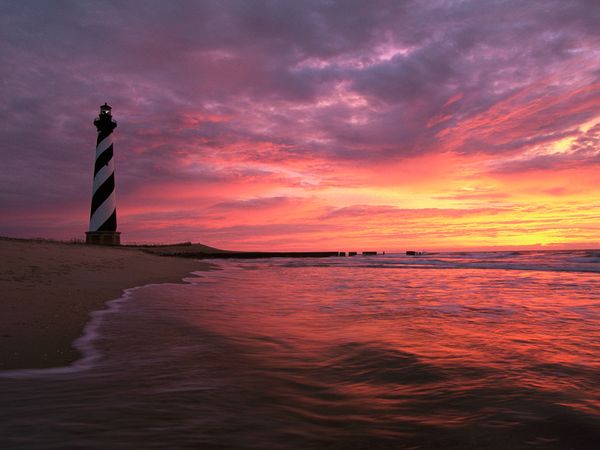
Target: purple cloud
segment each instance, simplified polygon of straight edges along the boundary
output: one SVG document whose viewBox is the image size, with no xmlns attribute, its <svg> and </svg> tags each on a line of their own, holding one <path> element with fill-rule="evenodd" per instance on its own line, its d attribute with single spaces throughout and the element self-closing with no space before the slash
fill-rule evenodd
<svg viewBox="0 0 600 450">
<path fill-rule="evenodd" d="M 78 227 L 85 226 L 95 135 L 91 122 L 100 103 L 111 102 L 119 125 L 116 131 L 117 192 L 138 192 L 150 183 L 156 186 L 175 184 L 223 186 L 264 176 L 284 188 L 316 185 L 296 173 L 346 172 L 359 165 L 364 170 L 416 156 L 452 152 L 460 155 L 523 156 L 527 150 L 570 136 L 577 136 L 569 155 L 546 155 L 496 165 L 499 172 L 558 167 L 597 162 L 597 135 L 578 136 L 580 124 L 594 119 L 600 105 L 600 62 L 595 51 L 600 43 L 600 3 L 593 1 L 434 1 L 351 0 L 337 1 L 218 0 L 165 2 L 156 0 L 37 2 L 0 0 L 0 141 L 4 168 L 0 174 L 0 212 L 82 210 Z M 235 193 L 229 200 L 220 198 L 214 201 L 244 207 Z M 271 193 L 251 193 L 258 197 L 278 197 Z"/>
</svg>

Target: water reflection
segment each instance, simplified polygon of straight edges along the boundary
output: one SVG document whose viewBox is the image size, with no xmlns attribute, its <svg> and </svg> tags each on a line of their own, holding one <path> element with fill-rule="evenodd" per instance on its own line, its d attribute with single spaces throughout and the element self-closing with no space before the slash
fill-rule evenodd
<svg viewBox="0 0 600 450">
<path fill-rule="evenodd" d="M 599 280 L 596 274 L 463 269 L 413 269 L 348 267 L 287 267 L 229 262 L 226 270 L 202 275 L 196 285 L 162 286 L 140 290 L 101 326 L 101 338 L 94 343 L 101 357 L 91 370 L 42 377 L 35 379 L 0 379 L 3 401 L 0 430 L 13 448 L 69 445 L 90 448 L 122 447 L 240 448 L 596 448 L 600 438 L 600 299 Z"/>
</svg>

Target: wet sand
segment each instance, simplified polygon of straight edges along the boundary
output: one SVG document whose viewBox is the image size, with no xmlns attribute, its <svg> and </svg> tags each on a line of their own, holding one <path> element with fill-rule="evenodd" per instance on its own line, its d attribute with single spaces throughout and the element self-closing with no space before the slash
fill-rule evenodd
<svg viewBox="0 0 600 450">
<path fill-rule="evenodd" d="M 191 259 L 155 256 L 133 248 L 115 248 L 30 240 L 0 239 L 0 370 L 64 366 L 78 359 L 81 355 L 72 345 L 76 338 L 80 336 L 91 312 L 103 308 L 106 301 L 119 297 L 124 289 L 151 283 L 178 283 L 190 272 L 210 269 L 211 265 Z"/>
</svg>

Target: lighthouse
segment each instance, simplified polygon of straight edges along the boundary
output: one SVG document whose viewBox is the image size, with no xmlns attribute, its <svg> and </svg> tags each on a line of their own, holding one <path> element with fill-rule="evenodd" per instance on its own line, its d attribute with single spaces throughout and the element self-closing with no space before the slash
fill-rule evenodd
<svg viewBox="0 0 600 450">
<path fill-rule="evenodd" d="M 93 123 L 97 130 L 97 142 L 96 146 L 92 198 L 91 205 L 89 230 L 86 234 L 86 244 L 120 245 L 120 232 L 117 232 L 116 203 L 115 197 L 114 164 L 112 134 L 117 124 L 112 118 L 111 107 L 106 103 L 101 106 L 99 115 Z"/>
</svg>

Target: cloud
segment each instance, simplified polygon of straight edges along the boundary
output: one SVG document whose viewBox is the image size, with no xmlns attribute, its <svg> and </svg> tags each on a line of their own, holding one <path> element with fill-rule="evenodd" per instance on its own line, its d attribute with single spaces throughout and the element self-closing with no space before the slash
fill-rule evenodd
<svg viewBox="0 0 600 450">
<path fill-rule="evenodd" d="M 584 133 L 579 133 L 578 137 L 572 142 L 567 152 L 563 152 L 535 155 L 535 156 L 516 159 L 511 161 L 503 162 L 493 167 L 492 171 L 498 173 L 515 173 L 533 171 L 543 171 L 573 169 L 584 167 L 588 168 L 600 164 L 600 122 Z"/>
<path fill-rule="evenodd" d="M 252 210 L 265 209 L 277 207 L 287 206 L 294 202 L 294 200 L 286 197 L 271 197 L 267 198 L 256 198 L 245 200 L 238 200 L 223 202 L 217 204 L 211 207 L 211 209 L 218 210 L 237 210 L 250 209 Z"/>
<path fill-rule="evenodd" d="M 396 220 L 433 218 L 433 217 L 445 219 L 460 217 L 471 215 L 494 214 L 504 210 L 503 208 L 417 208 L 412 209 L 401 208 L 385 205 L 353 205 L 346 207 L 333 209 L 321 217 L 324 219 L 332 219 L 347 218 L 356 219 L 361 221 L 367 218 L 376 218 L 380 220 L 384 218 Z"/>
<path fill-rule="evenodd" d="M 159 0 L 25 2 L 0 1 L 0 111 L 3 170 L 0 174 L 0 210 L 5 214 L 49 209 L 59 216 L 88 206 L 95 133 L 91 123 L 99 105 L 108 100 L 119 124 L 116 132 L 117 196 L 134 215 L 143 205 L 155 214 L 208 208 L 212 204 L 235 212 L 253 207 L 295 210 L 294 198 L 315 198 L 285 219 L 299 223 L 316 210 L 357 204 L 360 199 L 331 200 L 345 188 L 370 193 L 373 207 L 382 203 L 373 192 L 381 188 L 383 166 L 387 185 L 408 184 L 442 210 L 451 209 L 443 203 L 470 199 L 459 187 L 476 179 L 537 171 L 550 171 L 598 164 L 598 128 L 582 129 L 597 117 L 600 104 L 600 63 L 598 59 L 600 3 L 592 1 L 434 1 L 335 1 L 221 0 L 164 2 Z M 430 186 L 428 197 L 421 193 L 423 181 L 391 169 L 419 158 L 441 161 L 443 155 L 453 155 L 444 174 L 451 187 Z M 552 152 L 551 147 L 565 138 L 573 140 L 567 152 Z M 74 218 L 70 229 L 85 228 L 86 213 Z M 405 198 L 391 203 L 410 202 Z"/>
</svg>

